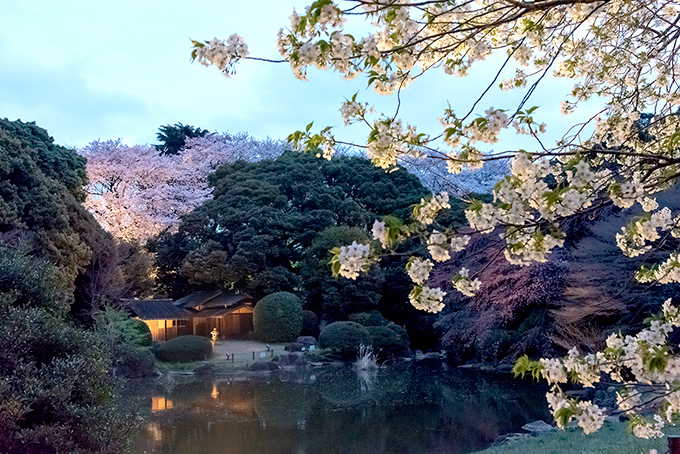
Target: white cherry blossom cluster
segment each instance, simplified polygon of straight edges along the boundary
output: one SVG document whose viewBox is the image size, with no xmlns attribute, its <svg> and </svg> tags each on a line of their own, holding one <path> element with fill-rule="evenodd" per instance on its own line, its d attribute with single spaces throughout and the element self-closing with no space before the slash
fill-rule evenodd
<svg viewBox="0 0 680 454">
<path fill-rule="evenodd" d="M 441 193 L 432 196 L 429 200 L 421 199 L 420 203 L 414 207 L 413 214 L 414 217 L 417 221 L 426 226 L 432 224 L 441 210 L 451 208 L 449 201 L 449 194 L 443 190 Z"/>
<path fill-rule="evenodd" d="M 663 432 L 661 430 L 665 425 L 663 418 L 659 415 L 653 415 L 654 423 L 645 420 L 641 418 L 637 418 L 632 421 L 633 435 L 639 438 L 643 438 L 647 439 L 652 438 L 660 438 L 664 436 Z"/>
<path fill-rule="evenodd" d="M 617 394 L 617 409 L 630 415 L 635 436 L 644 438 L 660 436 L 665 421 L 673 424 L 680 414 L 680 357 L 671 354 L 667 346 L 667 335 L 675 328 L 680 327 L 680 311 L 669 299 L 664 302 L 661 313 L 636 335 L 611 334 L 606 341 L 606 349 L 592 354 L 583 355 L 575 348 L 571 349 L 564 359 L 542 359 L 533 362 L 524 357 L 515 368 L 517 372 L 536 371 L 553 386 L 547 396 L 549 405 L 561 428 L 573 417 L 579 421 L 579 425 L 587 433 L 596 427 L 602 415 L 601 410 L 588 403 L 579 402 L 564 395 L 559 387 L 559 383 L 566 383 L 569 378 L 588 387 L 593 387 L 605 374 L 613 381 L 625 384 Z M 665 405 L 659 407 L 652 423 L 637 414 L 638 409 L 650 400 L 660 399 L 665 400 Z M 648 386 L 643 394 L 638 387 L 641 382 Z M 626 378 L 621 373 L 625 369 L 630 376 Z"/>
<path fill-rule="evenodd" d="M 367 155 L 377 167 L 387 169 L 395 167 L 399 158 L 405 156 L 416 158 L 421 157 L 421 152 L 419 148 L 420 141 L 415 128 L 409 125 L 404 128 L 401 121 L 402 120 L 384 119 L 374 121 L 374 127 L 366 149 Z"/>
<path fill-rule="evenodd" d="M 454 287 L 464 295 L 467 296 L 474 296 L 479 289 L 481 285 L 481 281 L 475 278 L 474 280 L 470 278 L 469 271 L 466 267 L 462 267 L 452 280 Z"/>
<path fill-rule="evenodd" d="M 640 201 L 645 200 L 646 192 L 643 185 L 638 180 L 634 180 L 630 181 L 626 181 L 620 184 L 613 184 L 609 186 L 610 197 L 613 203 L 620 208 L 629 208 L 634 205 L 636 201 Z"/>
<path fill-rule="evenodd" d="M 374 239 L 380 242 L 383 248 L 387 248 L 389 244 L 389 231 L 386 227 L 384 221 L 375 220 L 372 229 L 372 235 Z"/>
<path fill-rule="evenodd" d="M 503 251 L 506 260 L 512 264 L 526 266 L 534 262 L 546 262 L 548 253 L 556 247 L 562 247 L 564 242 L 564 234 L 558 230 L 550 234 L 543 234 L 540 230 L 528 228 L 523 230 L 516 229 L 510 230 L 508 233 L 500 235 L 506 240 L 507 246 Z"/>
<path fill-rule="evenodd" d="M 578 349 L 574 347 L 568 351 L 567 357 L 564 359 L 563 364 L 566 370 L 570 373 L 585 387 L 594 387 L 594 384 L 600 381 L 601 375 L 600 365 L 603 361 L 604 357 L 593 354 L 583 355 L 579 353 Z"/>
<path fill-rule="evenodd" d="M 430 273 L 434 265 L 430 260 L 417 257 L 411 257 L 408 262 L 406 266 L 406 270 L 409 276 L 414 283 L 419 285 L 423 284 L 428 281 Z"/>
<path fill-rule="evenodd" d="M 680 216 L 673 219 L 669 207 L 664 208 L 649 215 L 644 216 L 640 219 L 622 227 L 622 233 L 616 233 L 616 239 L 617 245 L 627 257 L 634 257 L 645 253 L 651 249 L 651 245 L 646 243 L 653 242 L 660 238 L 659 230 L 662 232 L 672 229 L 680 220 Z"/>
<path fill-rule="evenodd" d="M 541 375 L 550 385 L 558 383 L 566 383 L 568 379 L 565 368 L 560 360 L 556 359 L 548 359 L 542 358 L 539 360 L 542 367 L 540 370 Z"/>
<path fill-rule="evenodd" d="M 205 66 L 216 66 L 228 78 L 233 72 L 234 64 L 248 55 L 248 47 L 243 38 L 236 34 L 232 34 L 226 41 L 215 38 L 204 43 L 194 42 L 194 51 L 192 54 L 192 58 Z"/>
<path fill-rule="evenodd" d="M 334 27 L 339 27 L 343 25 L 346 20 L 344 17 L 342 11 L 338 7 L 331 3 L 327 3 L 321 7 L 317 22 L 322 30 L 325 30 L 327 26 Z M 307 13 L 309 13 L 309 7 L 307 7 Z"/>
<path fill-rule="evenodd" d="M 345 125 L 348 125 L 360 120 L 364 119 L 367 113 L 374 113 L 375 111 L 373 107 L 369 107 L 368 103 L 364 103 L 358 102 L 354 99 L 350 100 L 346 100 L 342 105 L 340 109 L 341 115 Z"/>
<path fill-rule="evenodd" d="M 502 110 L 491 107 L 485 111 L 485 117 L 481 117 L 471 123 L 463 132 L 468 139 L 468 143 L 473 144 L 479 141 L 492 144 L 498 142 L 498 135 L 502 129 L 507 128 L 509 119 L 506 113 Z"/>
<path fill-rule="evenodd" d="M 358 244 L 355 240 L 350 246 L 341 246 L 338 258 L 340 266 L 339 271 L 339 275 L 354 280 L 358 277 L 359 273 L 367 270 L 370 264 L 369 261 L 369 244 Z"/>
<path fill-rule="evenodd" d="M 434 230 L 427 240 L 428 247 L 428 251 L 434 261 L 438 262 L 442 262 L 450 259 L 450 255 L 448 239 L 446 235 L 435 230 Z"/>
<path fill-rule="evenodd" d="M 442 301 L 446 293 L 439 288 L 431 288 L 427 286 L 415 286 L 409 294 L 409 302 L 417 309 L 435 313 L 439 312 L 443 309 L 444 305 Z"/>
<path fill-rule="evenodd" d="M 659 282 L 660 284 L 675 283 L 680 282 L 680 253 L 674 251 L 662 262 L 657 265 L 650 268 L 643 267 L 636 275 L 637 280 L 644 283 L 653 282 Z"/>
<path fill-rule="evenodd" d="M 484 203 L 477 208 L 472 208 L 465 211 L 466 218 L 471 228 L 472 228 L 482 233 L 491 233 L 499 223 L 499 220 L 492 204 Z"/>
<path fill-rule="evenodd" d="M 581 412 L 575 416 L 578 423 L 578 426 L 582 428 L 585 434 L 589 434 L 594 432 L 601 428 L 605 420 L 604 410 L 607 408 L 601 408 L 593 404 L 589 401 L 581 401 L 577 404 Z"/>
<path fill-rule="evenodd" d="M 564 429 L 572 419 L 576 419 L 579 427 L 587 434 L 597 431 L 603 424 L 605 419 L 604 409 L 588 401 L 579 401 L 567 397 L 557 388 L 553 387 L 546 395 L 551 413 L 555 416 L 558 427 Z M 563 417 L 556 417 L 560 415 Z M 561 415 L 567 415 L 566 417 Z"/>
</svg>

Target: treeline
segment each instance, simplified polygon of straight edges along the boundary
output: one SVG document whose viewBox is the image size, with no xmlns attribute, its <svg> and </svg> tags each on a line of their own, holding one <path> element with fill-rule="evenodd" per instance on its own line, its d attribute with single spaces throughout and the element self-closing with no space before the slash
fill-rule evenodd
<svg viewBox="0 0 680 454">
<path fill-rule="evenodd" d="M 47 132 L 34 124 L 0 119 L 0 452 L 24 453 L 69 452 L 87 453 L 116 452 L 123 448 L 131 422 L 117 411 L 111 370 L 120 343 L 134 342 L 134 336 L 112 338 L 102 335 L 110 326 L 110 321 L 102 319 L 99 307 L 110 295 L 106 291 L 116 288 L 121 276 L 117 267 L 117 249 L 113 237 L 102 229 L 82 204 L 86 196 L 83 189 L 87 181 L 85 160 L 74 151 L 55 144 Z"/>
</svg>

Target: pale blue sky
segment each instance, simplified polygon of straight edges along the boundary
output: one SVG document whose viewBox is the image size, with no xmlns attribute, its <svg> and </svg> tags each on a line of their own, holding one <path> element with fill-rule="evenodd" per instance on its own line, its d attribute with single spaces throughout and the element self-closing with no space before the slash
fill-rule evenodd
<svg viewBox="0 0 680 454">
<path fill-rule="evenodd" d="M 307 82 L 296 81 L 287 64 L 241 63 L 234 78 L 226 79 L 216 69 L 190 63 L 191 39 L 227 38 L 232 32 L 244 36 L 252 55 L 278 59 L 275 40 L 278 29 L 286 24 L 293 7 L 301 11 L 308 2 L 275 0 L 247 1 L 169 0 L 165 1 L 119 0 L 113 2 L 93 0 L 1 0 L 0 5 L 0 117 L 38 122 L 61 144 L 80 147 L 93 140 L 121 138 L 127 143 L 154 143 L 158 126 L 180 122 L 215 131 L 245 131 L 256 137 L 282 138 L 313 120 L 317 126 L 338 125 L 338 136 L 362 141 L 366 134 L 364 129 L 344 128 L 338 109 L 343 99 L 359 91 L 360 97 L 385 109 L 393 109 L 396 99 L 381 98 L 366 89 L 366 80 L 360 77 L 349 83 L 334 74 L 310 69 Z M 418 81 L 402 93 L 403 120 L 418 125 L 421 132 L 437 132 L 437 119 L 449 101 L 456 111 L 467 111 L 479 92 L 495 73 L 494 64 L 485 62 L 469 78 L 455 79 L 440 72 Z M 559 100 L 553 97 L 555 91 L 566 93 L 565 84 L 547 80 L 529 104 L 540 104 L 549 124 L 549 138 L 557 138 L 562 126 L 573 122 L 559 115 Z M 498 92 L 477 107 L 480 114 L 489 106 L 510 108 L 519 95 Z M 517 146 L 511 133 L 501 148 Z"/>
</svg>

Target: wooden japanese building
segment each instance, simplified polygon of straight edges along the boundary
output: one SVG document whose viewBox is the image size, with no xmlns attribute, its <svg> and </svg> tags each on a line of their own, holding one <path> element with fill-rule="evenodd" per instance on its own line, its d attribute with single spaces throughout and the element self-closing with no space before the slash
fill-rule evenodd
<svg viewBox="0 0 680 454">
<path fill-rule="evenodd" d="M 190 312 L 189 330 L 192 334 L 210 337 L 210 333 L 214 328 L 218 333 L 219 338 L 245 338 L 253 329 L 253 307 L 256 302 L 251 296 L 217 291 L 203 291 L 195 292 L 173 302 L 174 305 Z"/>
<path fill-rule="evenodd" d="M 185 309 L 178 307 L 169 299 L 152 299 L 150 300 L 127 300 L 126 302 L 129 309 L 132 314 L 146 323 L 151 332 L 153 341 L 166 341 L 181 335 L 192 334 L 189 327 L 190 323 L 191 312 Z"/>
</svg>

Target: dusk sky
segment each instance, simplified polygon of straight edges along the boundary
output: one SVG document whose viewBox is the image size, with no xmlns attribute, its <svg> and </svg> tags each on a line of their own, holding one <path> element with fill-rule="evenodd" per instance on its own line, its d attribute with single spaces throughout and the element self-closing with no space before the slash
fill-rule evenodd
<svg viewBox="0 0 680 454">
<path fill-rule="evenodd" d="M 252 56 L 279 58 L 276 48 L 276 32 L 287 23 L 294 6 L 301 12 L 309 2 L 269 0 L 254 2 L 227 0 L 164 1 L 122 0 L 111 2 L 76 0 L 1 0 L 0 5 L 0 117 L 33 121 L 46 128 L 59 144 L 81 147 L 93 140 L 122 138 L 125 143 L 155 143 L 158 126 L 180 122 L 214 131 L 247 132 L 258 138 L 281 138 L 313 121 L 320 127 L 331 125 L 339 127 L 336 134 L 357 141 L 365 140 L 366 129 L 344 128 L 338 109 L 343 99 L 359 91 L 359 98 L 386 109 L 394 109 L 396 98 L 381 98 L 366 89 L 366 78 L 360 77 L 347 83 L 336 73 L 309 69 L 307 83 L 295 79 L 288 65 L 246 61 L 238 66 L 236 75 L 227 80 L 217 69 L 190 63 L 191 39 L 226 38 L 234 32 L 245 38 Z M 469 78 L 457 79 L 438 72 L 416 82 L 402 93 L 402 118 L 427 133 L 437 133 L 438 117 L 450 102 L 457 112 L 467 111 L 476 97 L 495 74 L 496 65 L 491 61 L 479 66 Z M 554 93 L 567 93 L 567 83 L 547 80 L 528 105 L 540 105 L 549 127 L 548 139 L 554 140 L 565 131 L 560 126 L 574 123 L 574 119 L 562 117 Z M 490 106 L 511 108 L 521 93 L 506 94 L 497 90 L 475 110 L 480 114 Z M 513 134 L 509 133 L 502 149 L 516 146 Z"/>
</svg>

